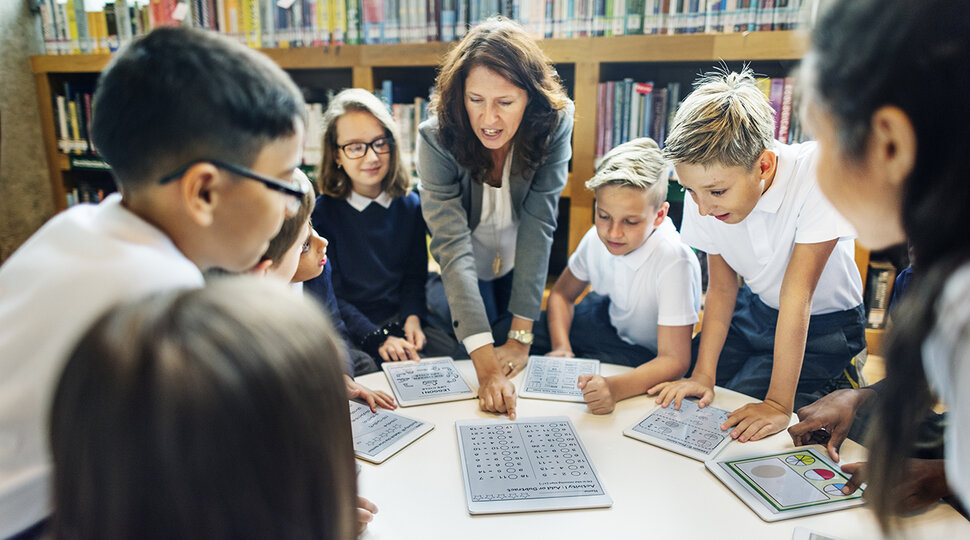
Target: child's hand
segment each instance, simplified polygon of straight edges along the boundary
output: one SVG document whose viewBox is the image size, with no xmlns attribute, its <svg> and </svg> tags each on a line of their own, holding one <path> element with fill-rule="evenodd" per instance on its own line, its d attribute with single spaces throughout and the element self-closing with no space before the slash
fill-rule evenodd
<svg viewBox="0 0 970 540">
<path fill-rule="evenodd" d="M 558 348 L 547 353 L 546 352 L 546 356 L 553 357 L 560 357 L 571 358 L 575 357 L 575 356 L 572 350 L 563 348 Z"/>
<path fill-rule="evenodd" d="M 411 315 L 406 318 L 403 328 L 406 340 L 418 351 L 422 350 L 426 342 L 426 337 L 422 329 L 420 319 L 415 315 Z"/>
<path fill-rule="evenodd" d="M 758 440 L 778 432 L 786 428 L 790 421 L 791 413 L 782 406 L 770 400 L 766 400 L 762 402 L 748 404 L 730 413 L 726 422 L 721 425 L 722 431 L 734 426 L 736 427 L 729 435 L 741 442 L 746 442 L 750 440 Z"/>
<path fill-rule="evenodd" d="M 358 496 L 357 501 L 358 530 L 358 534 L 362 534 L 370 522 L 374 519 L 374 515 L 378 512 L 377 506 L 372 502 L 362 496 Z"/>
<path fill-rule="evenodd" d="M 590 410 L 594 414 L 607 414 L 613 411 L 615 407 L 615 401 L 608 381 L 600 375 L 588 374 L 583 374 L 578 377 L 577 387 L 583 391 L 583 396 Z"/>
<path fill-rule="evenodd" d="M 382 391 L 370 389 L 358 383 L 345 374 L 345 384 L 348 394 L 348 399 L 362 399 L 367 402 L 372 412 L 377 412 L 377 406 L 393 410 L 397 407 L 393 397 Z"/>
<path fill-rule="evenodd" d="M 699 397 L 698 406 L 702 408 L 710 404 L 714 397 L 713 382 L 706 378 L 692 376 L 690 378 L 660 383 L 647 390 L 648 395 L 660 392 L 655 402 L 665 408 L 673 401 L 675 410 L 679 410 L 682 400 L 687 397 Z"/>
<path fill-rule="evenodd" d="M 396 361 L 419 360 L 419 356 L 415 347 L 412 343 L 405 339 L 394 336 L 388 336 L 383 344 L 379 347 L 378 352 L 381 357 L 384 361 Z"/>
<path fill-rule="evenodd" d="M 797 412 L 800 422 L 787 429 L 795 445 L 800 446 L 816 442 L 814 435 L 821 430 L 827 432 L 830 439 L 825 443 L 829 454 L 837 463 L 840 459 L 838 452 L 841 444 L 846 438 L 857 411 L 868 399 L 874 396 L 876 392 L 866 389 L 842 389 L 828 394 L 811 404 L 800 408 Z"/>
</svg>

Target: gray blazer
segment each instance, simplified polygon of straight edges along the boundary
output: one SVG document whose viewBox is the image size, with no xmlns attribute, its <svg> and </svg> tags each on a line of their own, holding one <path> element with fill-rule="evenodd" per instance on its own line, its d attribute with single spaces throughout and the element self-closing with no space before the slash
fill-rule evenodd
<svg viewBox="0 0 970 540">
<path fill-rule="evenodd" d="M 433 117 L 420 124 L 417 145 L 417 169 L 419 178 L 422 212 L 431 232 L 430 251 L 441 267 L 443 284 L 451 311 L 455 333 L 459 340 L 475 334 L 491 331 L 479 290 L 470 234 L 480 221 L 483 186 L 472 180 L 470 171 L 460 166 L 439 141 L 437 119 Z M 573 126 L 574 105 L 570 102 L 559 114 L 558 122 L 550 136 L 547 156 L 537 170 L 513 171 L 510 177 L 511 202 L 518 224 L 514 270 L 509 310 L 515 315 L 534 320 L 540 316 L 542 295 L 546 280 L 553 234 L 555 230 L 559 197 L 566 184 Z"/>
</svg>

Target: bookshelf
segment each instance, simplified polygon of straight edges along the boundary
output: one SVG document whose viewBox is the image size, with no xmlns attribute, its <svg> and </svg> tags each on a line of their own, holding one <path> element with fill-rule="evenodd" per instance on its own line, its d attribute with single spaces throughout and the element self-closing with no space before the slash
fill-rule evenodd
<svg viewBox="0 0 970 540">
<path fill-rule="evenodd" d="M 582 186 L 594 171 L 597 84 L 631 67 L 641 70 L 672 68 L 690 74 L 708 70 L 719 61 L 794 61 L 800 58 L 808 43 L 805 34 L 796 30 L 719 34 L 683 34 L 592 37 L 539 40 L 540 46 L 557 66 L 576 105 L 572 164 L 568 184 L 562 195 L 569 198 L 568 252 L 572 251 L 592 222 L 593 198 Z M 348 85 L 374 90 L 387 76 L 414 77 L 419 84 L 430 86 L 433 82 L 434 70 L 443 54 L 455 45 L 453 42 L 261 49 L 290 74 L 303 87 L 332 86 L 335 90 Z M 83 54 L 79 55 L 39 55 L 31 57 L 31 65 L 36 84 L 55 209 L 66 209 L 66 194 L 80 175 L 93 174 L 72 169 L 69 157 L 58 150 L 53 98 L 54 90 L 68 80 L 93 81 L 111 58 L 109 54 Z"/>
</svg>

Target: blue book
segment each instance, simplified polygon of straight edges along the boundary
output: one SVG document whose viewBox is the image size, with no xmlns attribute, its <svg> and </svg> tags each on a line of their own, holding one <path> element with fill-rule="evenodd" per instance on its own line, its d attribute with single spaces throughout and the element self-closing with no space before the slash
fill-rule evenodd
<svg viewBox="0 0 970 540">
<path fill-rule="evenodd" d="M 381 97 L 387 107 L 389 113 L 392 109 L 393 99 L 393 84 L 391 80 L 383 80 L 381 87 Z"/>
<path fill-rule="evenodd" d="M 630 112 L 633 89 L 633 78 L 626 78 L 622 81 L 621 106 L 621 118 L 620 143 L 624 143 L 631 140 L 630 131 Z"/>
<path fill-rule="evenodd" d="M 456 19 L 455 0 L 442 0 L 441 4 L 440 21 L 441 29 L 440 40 L 443 42 L 450 42 L 455 41 L 456 35 Z"/>
</svg>

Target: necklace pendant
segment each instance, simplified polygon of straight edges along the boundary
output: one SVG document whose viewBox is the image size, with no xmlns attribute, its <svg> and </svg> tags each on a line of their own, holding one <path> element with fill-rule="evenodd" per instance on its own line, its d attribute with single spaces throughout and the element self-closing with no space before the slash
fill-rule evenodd
<svg viewBox="0 0 970 540">
<path fill-rule="evenodd" d="M 497 253 L 493 262 L 493 275 L 498 276 L 500 272 L 502 264 L 502 258 L 500 254 L 501 253 Z"/>
</svg>

